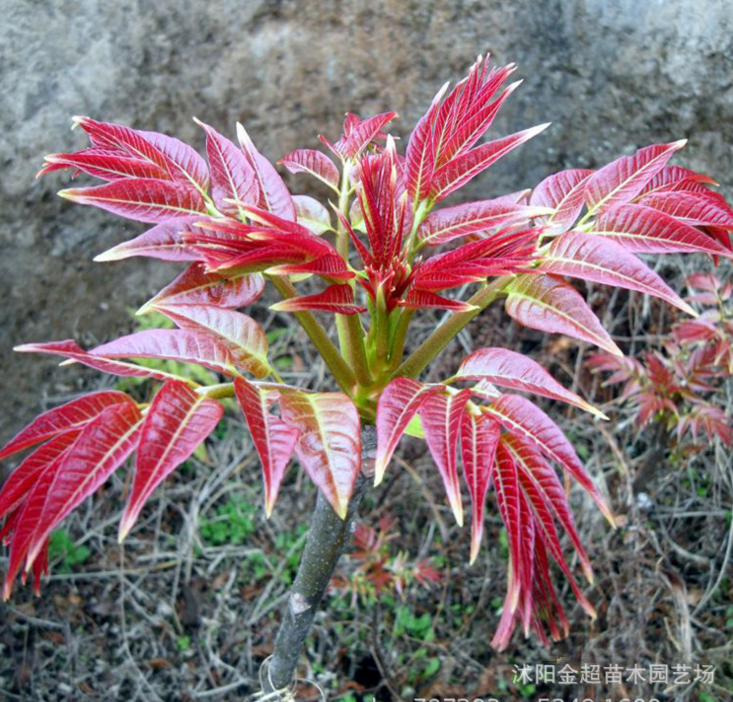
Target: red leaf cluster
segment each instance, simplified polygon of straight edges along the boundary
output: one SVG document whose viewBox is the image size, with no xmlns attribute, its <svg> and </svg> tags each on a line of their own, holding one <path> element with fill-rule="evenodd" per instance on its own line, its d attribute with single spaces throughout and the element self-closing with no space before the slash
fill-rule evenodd
<svg viewBox="0 0 733 702">
<path fill-rule="evenodd" d="M 730 302 L 733 297 L 733 284 L 730 280 L 723 282 L 716 275 L 699 273 L 687 277 L 687 285 L 696 292 L 688 296 L 687 301 L 703 311 L 697 318 L 677 322 L 672 329 L 672 338 L 665 342 L 662 349 L 647 351 L 641 360 L 613 357 L 600 353 L 590 356 L 588 363 L 596 371 L 611 373 L 604 385 L 622 385 L 621 398 L 631 404 L 639 426 L 656 423 L 673 433 L 678 444 L 688 435 L 694 443 L 702 433 L 711 442 L 717 437 L 729 449 L 733 444 L 733 420 L 724 409 L 724 403 L 719 394 L 725 381 L 733 375 L 733 322 L 731 318 Z"/>
<path fill-rule="evenodd" d="M 205 440 L 222 415 L 221 398 L 237 396 L 262 465 L 266 513 L 270 515 L 293 455 L 339 515 L 344 516 L 361 464 L 361 423 L 376 424 L 379 442 L 374 477 L 379 483 L 403 433 L 424 436 L 458 523 L 463 523 L 464 486 L 471 501 L 471 560 L 479 554 L 486 498 L 492 486 L 510 543 L 509 593 L 495 644 L 504 647 L 516 625 L 558 638 L 568 627 L 549 575 L 550 559 L 565 573 L 579 602 L 591 612 L 563 555 L 559 533 L 564 530 L 587 577 L 591 569 L 575 530 L 568 502 L 552 464 L 577 481 L 610 520 L 612 514 L 561 431 L 545 413 L 524 397 L 502 391 L 532 393 L 602 415 L 526 356 L 498 348 L 476 350 L 443 384 L 424 384 L 415 377 L 474 315 L 500 296 L 513 320 L 546 333 L 561 333 L 595 345 L 608 353 L 594 362 L 640 401 L 640 419 L 674 415 L 679 433 L 704 431 L 732 443 L 730 421 L 707 399 L 724 369 L 733 370 L 732 330 L 721 305 L 731 297 L 731 285 L 699 274 L 689 281 L 700 292 L 684 302 L 637 254 L 693 253 L 732 258 L 733 211 L 710 178 L 668 163 L 685 141 L 648 146 L 595 170 L 571 169 L 550 175 L 533 190 L 443 207 L 443 200 L 546 127 L 542 125 L 480 143 L 516 83 L 503 87 L 515 66 L 493 67 L 481 56 L 462 82 L 440 90 L 410 136 L 403 156 L 386 130 L 395 112 L 363 118 L 349 112 L 336 142 L 320 137 L 332 156 L 312 149 L 297 149 L 279 161 L 290 173 L 312 175 L 333 192 L 331 210 L 312 197 L 291 194 L 273 164 L 258 151 L 242 124 L 237 126 L 238 145 L 198 120 L 206 138 L 206 159 L 174 137 L 80 117 L 73 121 L 89 136 L 90 146 L 76 153 L 48 155 L 42 174 L 66 169 L 105 181 L 100 185 L 62 190 L 62 197 L 153 225 L 148 231 L 97 256 L 102 262 L 142 255 L 189 266 L 138 312 L 159 311 L 177 328 L 143 330 L 85 351 L 72 340 L 20 345 L 17 350 L 51 353 L 114 375 L 156 379 L 164 384 L 148 406 L 117 392 L 94 393 L 42 415 L 0 451 L 0 458 L 36 445 L 0 490 L 1 535 L 11 549 L 5 596 L 18 572 L 44 572 L 48 533 L 137 448 L 135 475 L 119 534 L 128 534 L 152 491 Z M 678 323 L 666 356 L 649 356 L 643 364 L 626 359 L 589 305 L 566 277 L 653 295 L 693 316 L 695 303 L 712 307 L 698 317 Z M 268 339 L 258 321 L 239 310 L 257 301 L 269 280 L 285 299 L 270 308 L 277 313 L 293 313 L 334 375 L 341 392 L 314 392 L 285 384 L 268 357 Z M 452 311 L 451 319 L 404 360 L 415 311 L 433 308 Z M 187 377 L 135 363 L 136 358 L 167 359 L 204 366 L 224 381 L 205 387 Z M 339 349 L 311 312 L 335 314 Z M 295 286 L 307 278 L 321 279 L 317 289 L 300 292 Z"/>
</svg>

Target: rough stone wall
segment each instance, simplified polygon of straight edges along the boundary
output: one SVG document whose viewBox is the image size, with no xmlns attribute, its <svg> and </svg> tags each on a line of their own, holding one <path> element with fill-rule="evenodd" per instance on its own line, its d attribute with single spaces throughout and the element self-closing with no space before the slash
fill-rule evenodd
<svg viewBox="0 0 733 702">
<path fill-rule="evenodd" d="M 390 108 L 400 111 L 399 135 L 405 136 L 442 82 L 459 79 L 478 52 L 490 51 L 498 62 L 515 61 L 525 81 L 496 122 L 494 135 L 552 120 L 554 126 L 466 189 L 463 197 L 486 197 L 526 187 L 561 167 L 594 167 L 646 143 L 689 137 L 681 163 L 712 174 L 733 194 L 733 5 L 730 0 L 516 0 L 509 2 L 466 0 L 317 0 L 312 2 L 289 0 L 0 0 L 0 301 L 0 389 L 5 401 L 0 423 L 0 441 L 48 400 L 80 383 L 78 371 L 56 369 L 54 361 L 11 354 L 13 344 L 74 336 L 84 343 L 101 341 L 130 327 L 125 308 L 139 304 L 175 273 L 169 266 L 141 260 L 109 264 L 92 264 L 93 255 L 142 230 L 142 226 L 60 201 L 54 194 L 65 180 L 61 175 L 34 182 L 43 154 L 80 148 L 83 137 L 68 130 L 70 116 L 80 114 L 171 133 L 203 148 L 203 138 L 189 118 L 194 114 L 232 136 L 235 120 L 243 120 L 261 150 L 274 160 L 296 146 L 315 146 L 318 131 L 336 137 L 343 112 L 351 110 L 367 114 Z"/>
</svg>

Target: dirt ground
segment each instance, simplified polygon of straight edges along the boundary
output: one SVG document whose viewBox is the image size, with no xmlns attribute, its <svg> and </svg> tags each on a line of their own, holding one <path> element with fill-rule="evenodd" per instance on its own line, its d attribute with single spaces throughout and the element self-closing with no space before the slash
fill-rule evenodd
<svg viewBox="0 0 733 702">
<path fill-rule="evenodd" d="M 384 485 L 367 494 L 359 552 L 343 559 L 335 588 L 318 617 L 302 663 L 296 699 L 353 702 L 456 698 L 536 701 L 543 697 L 592 700 L 651 699 L 707 702 L 733 699 L 733 521 L 733 474 L 730 455 L 720 445 L 703 442 L 681 458 L 660 462 L 641 496 L 631 486 L 650 446 L 651 433 L 634 425 L 629 414 L 582 364 L 587 348 L 510 325 L 498 306 L 493 306 L 467 330 L 429 373 L 435 379 L 451 371 L 466 353 L 481 346 L 503 344 L 533 355 L 561 381 L 597 403 L 612 419 L 604 426 L 574 410 L 547 403 L 546 408 L 563 426 L 620 520 L 613 532 L 586 496 L 572 489 L 577 524 L 597 576 L 585 593 L 599 611 L 594 621 L 577 606 L 566 584 L 554 573 L 571 625 L 571 637 L 548 648 L 517 633 L 507 651 L 499 654 L 489 646 L 499 619 L 506 587 L 506 541 L 492 496 L 489 502 L 484 550 L 474 566 L 468 567 L 469 530 L 456 527 L 443 497 L 440 478 L 419 441 L 406 439 Z M 51 575 L 39 599 L 20 586 L 9 602 L 0 605 L 0 700 L 145 701 L 250 700 L 259 689 L 258 669 L 271 650 L 281 609 L 298 562 L 316 492 L 297 467 L 290 470 L 272 519 L 264 520 L 258 462 L 234 405 L 204 455 L 189 461 L 157 491 L 123 549 L 117 543 L 117 526 L 127 486 L 127 473 L 121 470 L 94 499 L 83 506 L 55 537 Z M 591 289 L 588 295 L 625 351 L 635 355 L 655 342 L 675 318 L 671 310 L 634 295 L 609 295 L 606 290 Z M 285 327 L 262 306 L 257 313 L 272 335 L 286 381 L 319 387 L 326 372 L 297 329 Z M 621 684 L 563 684 L 558 674 L 566 665 L 578 671 L 581 665 L 606 667 L 669 666 L 668 684 L 623 678 Z M 553 667 L 557 681 L 514 683 L 514 672 L 524 665 Z M 377 563 L 386 574 L 385 591 L 378 598 L 366 573 Z M 441 317 L 425 314 L 411 342 L 417 344 Z M 680 280 L 686 263 L 662 271 L 668 280 Z M 672 667 L 688 671 L 687 681 L 673 685 Z M 713 681 L 693 681 L 706 666 L 713 666 Z M 441 575 L 438 583 L 418 576 L 433 569 Z"/>
</svg>

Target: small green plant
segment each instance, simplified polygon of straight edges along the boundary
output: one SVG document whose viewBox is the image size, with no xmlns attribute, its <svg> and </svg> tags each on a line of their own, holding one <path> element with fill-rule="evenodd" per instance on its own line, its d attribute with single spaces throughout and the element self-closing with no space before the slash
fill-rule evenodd
<svg viewBox="0 0 733 702">
<path fill-rule="evenodd" d="M 231 497 L 226 502 L 215 509 L 215 517 L 209 520 L 202 520 L 200 527 L 200 534 L 206 544 L 212 546 L 220 546 L 224 544 L 240 544 L 247 540 L 255 531 L 255 515 L 258 510 L 253 506 L 240 497 Z"/>
<path fill-rule="evenodd" d="M 77 544 L 69 535 L 65 530 L 57 530 L 52 532 L 49 541 L 49 562 L 60 561 L 59 572 L 64 573 L 70 573 L 75 566 L 84 564 L 88 559 L 90 555 L 90 551 L 86 546 Z"/>
<path fill-rule="evenodd" d="M 186 635 L 182 635 L 176 638 L 176 645 L 180 652 L 183 653 L 187 652 L 190 648 L 191 644 L 190 636 Z"/>
</svg>

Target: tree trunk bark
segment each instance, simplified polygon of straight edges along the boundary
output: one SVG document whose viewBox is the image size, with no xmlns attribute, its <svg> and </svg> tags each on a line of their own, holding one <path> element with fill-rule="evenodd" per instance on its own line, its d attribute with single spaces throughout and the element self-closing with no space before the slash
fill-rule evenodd
<svg viewBox="0 0 733 702">
<path fill-rule="evenodd" d="M 350 502 L 346 519 L 342 520 L 334 511 L 323 495 L 319 492 L 311 526 L 296 577 L 291 590 L 276 640 L 272 656 L 262 663 L 261 678 L 264 692 L 268 701 L 275 702 L 286 699 L 286 694 L 293 682 L 295 670 L 316 613 L 340 557 L 349 541 L 360 504 L 367 487 L 368 480 L 364 473 L 369 461 L 373 460 L 376 449 L 376 432 L 374 427 L 368 426 L 362 429 L 362 471 L 358 476 Z"/>
</svg>

